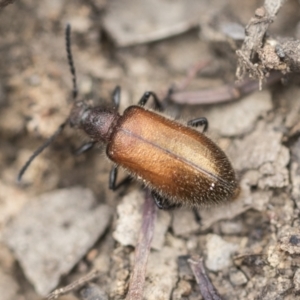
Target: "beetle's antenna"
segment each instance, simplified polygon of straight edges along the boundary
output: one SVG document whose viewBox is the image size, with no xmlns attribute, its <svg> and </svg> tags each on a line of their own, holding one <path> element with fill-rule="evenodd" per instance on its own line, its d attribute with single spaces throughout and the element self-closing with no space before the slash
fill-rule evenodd
<svg viewBox="0 0 300 300">
<path fill-rule="evenodd" d="M 71 28 L 70 24 L 67 24 L 65 33 L 66 43 L 66 48 L 67 56 L 71 74 L 72 75 L 73 89 L 73 99 L 74 101 L 77 97 L 78 91 L 77 87 L 76 72 L 71 49 Z"/>
<path fill-rule="evenodd" d="M 32 162 L 43 150 L 49 146 L 58 135 L 62 132 L 64 128 L 67 123 L 67 121 L 62 124 L 59 127 L 52 136 L 50 136 L 46 142 L 37 149 L 30 157 L 25 164 L 21 169 L 18 175 L 17 180 L 19 182 L 21 181 L 22 177 Z"/>
<path fill-rule="evenodd" d="M 46 140 L 44 144 L 39 147 L 30 157 L 21 169 L 18 175 L 17 180 L 19 182 L 21 181 L 22 177 L 32 162 L 44 149 L 48 147 L 63 130 L 69 119 L 66 119 L 66 121 L 60 125 L 56 131 Z M 76 75 L 75 67 L 71 50 L 71 28 L 70 24 L 67 24 L 65 34 L 66 44 L 66 48 L 67 56 L 71 74 L 72 75 L 73 89 L 73 99 L 75 100 L 77 96 L 78 92 L 77 88 Z"/>
</svg>

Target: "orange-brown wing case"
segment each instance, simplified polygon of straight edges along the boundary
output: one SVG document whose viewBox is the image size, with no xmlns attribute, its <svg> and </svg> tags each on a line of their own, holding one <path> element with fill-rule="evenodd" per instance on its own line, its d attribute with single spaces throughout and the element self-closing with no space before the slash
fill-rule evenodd
<svg viewBox="0 0 300 300">
<path fill-rule="evenodd" d="M 233 169 L 227 157 L 219 147 L 203 134 L 191 128 L 166 118 L 156 113 L 137 106 L 132 106 L 125 110 L 124 115 L 120 118 L 107 149 L 107 155 L 113 161 L 141 180 L 147 185 L 158 192 L 161 196 L 166 197 L 175 204 L 182 204 L 195 206 L 223 202 L 232 198 L 237 190 L 237 183 Z"/>
</svg>

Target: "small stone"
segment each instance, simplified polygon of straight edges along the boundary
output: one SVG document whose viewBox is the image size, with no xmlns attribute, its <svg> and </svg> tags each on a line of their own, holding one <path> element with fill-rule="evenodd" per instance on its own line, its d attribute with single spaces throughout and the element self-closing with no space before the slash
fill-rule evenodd
<svg viewBox="0 0 300 300">
<path fill-rule="evenodd" d="M 197 236 L 193 235 L 190 237 L 189 238 L 186 243 L 186 246 L 188 250 L 188 251 L 192 252 L 190 251 L 197 251 L 198 244 L 198 240 Z"/>
<path fill-rule="evenodd" d="M 230 136 L 243 135 L 251 131 L 255 124 L 257 119 L 262 115 L 271 110 L 273 106 L 271 99 L 271 95 L 269 91 L 265 90 L 265 91 L 256 92 L 244 97 L 239 101 L 232 102 L 228 103 L 222 105 L 222 109 L 216 110 L 214 107 L 205 109 L 205 116 L 209 119 L 211 123 L 213 128 L 217 129 L 222 136 Z M 236 122 L 232 122 L 233 119 Z"/>
<path fill-rule="evenodd" d="M 194 213 L 191 209 L 180 209 L 174 211 L 173 214 L 172 228 L 175 235 L 178 236 L 188 236 L 192 233 L 198 230 L 200 226 L 199 225 L 196 221 Z"/>
<path fill-rule="evenodd" d="M 279 247 L 276 246 L 278 245 L 270 245 L 268 249 L 267 256 L 268 254 L 267 259 L 269 263 L 274 269 L 277 268 L 281 261 L 283 261 L 283 257 L 284 253 L 281 251 L 280 251 Z"/>
<path fill-rule="evenodd" d="M 161 210 L 159 210 L 157 214 L 156 222 L 155 223 L 153 240 L 151 246 L 152 249 L 159 250 L 163 248 L 165 241 L 165 237 L 166 233 L 168 230 L 171 220 L 171 216 L 169 212 Z"/>
<path fill-rule="evenodd" d="M 186 297 L 190 295 L 192 290 L 191 283 L 187 281 L 181 279 L 177 285 L 176 289 L 174 291 L 172 296 L 172 300 L 180 300 L 183 298 L 181 297 Z"/>
<path fill-rule="evenodd" d="M 281 141 L 283 133 L 275 131 L 272 125 L 265 124 L 264 122 L 257 122 L 257 126 L 255 131 L 241 139 L 234 142 L 232 146 L 228 149 L 228 153 L 232 160 L 235 169 L 240 170 L 257 169 L 267 162 L 272 163 L 277 161 L 282 154 L 282 145 Z M 283 151 L 283 156 L 286 156 L 286 151 Z M 243 155 L 236 155 L 239 153 L 243 153 Z"/>
<path fill-rule="evenodd" d="M 141 230 L 142 216 L 142 209 L 144 201 L 144 193 L 137 191 L 133 191 L 133 192 L 125 196 L 120 203 L 117 208 L 118 218 L 115 230 L 113 234 L 114 239 L 124 246 L 136 246 L 140 230 Z M 168 229 L 171 219 L 170 213 L 163 211 L 158 211 L 157 216 L 155 223 L 154 233 L 153 240 L 151 246 L 154 249 L 159 250 L 163 247 L 165 239 L 165 235 Z"/>
<path fill-rule="evenodd" d="M 133 192 L 125 196 L 120 203 L 117 208 L 118 219 L 117 221 L 116 228 L 113 234 L 114 239 L 124 246 L 135 246 L 137 242 L 139 233 L 141 226 L 142 216 L 143 194 L 138 191 L 133 191 Z"/>
<path fill-rule="evenodd" d="M 297 207 L 300 208 L 300 156 L 299 152 L 300 144 L 300 138 L 298 138 L 294 145 L 291 148 L 291 171 L 292 191 L 292 195 L 295 200 Z"/>
<path fill-rule="evenodd" d="M 271 187 L 274 188 L 281 188 L 287 186 L 289 183 L 289 173 L 286 167 L 289 162 L 290 158 L 289 150 L 286 147 L 282 146 L 279 153 L 277 158 L 272 164 L 268 162 L 261 166 L 259 170 L 261 174 L 265 175 L 259 180 L 258 185 L 260 189 L 267 189 Z"/>
<path fill-rule="evenodd" d="M 211 270 L 212 271 L 219 271 L 231 265 L 231 255 L 238 249 L 238 245 L 224 241 L 220 236 L 213 234 L 209 234 L 207 237 L 207 242 L 206 247 L 207 257 L 206 264 L 207 268 Z"/>
<path fill-rule="evenodd" d="M 147 278 L 145 283 L 144 292 L 144 299 L 151 300 L 161 300 L 170 299 L 172 291 L 176 285 L 178 274 L 176 259 L 179 253 L 172 247 L 165 246 L 161 251 L 157 252 L 150 252 L 147 268 Z"/>
<path fill-rule="evenodd" d="M 296 292 L 299 292 L 300 290 L 300 268 L 298 268 L 295 273 L 293 279 L 294 288 Z"/>
<path fill-rule="evenodd" d="M 174 26 L 177 28 L 179 24 L 190 22 L 191 26 L 186 26 L 175 30 L 176 34 L 184 32 L 193 25 L 192 20 L 195 20 L 203 10 L 206 10 L 205 19 L 210 15 L 209 7 L 205 2 L 192 0 L 186 0 L 183 4 L 182 2 L 156 1 L 151 1 L 146 5 L 139 1 L 124 0 L 119 2 L 107 1 L 106 12 L 103 22 L 103 26 L 108 34 L 115 42 L 119 47 L 130 46 L 137 44 L 144 43 L 157 40 L 161 40 L 164 35 L 164 32 L 167 32 L 167 37 L 174 35 L 173 30 Z M 167 18 L 164 12 L 169 12 Z M 138 18 L 135 16 L 143 16 L 142 18 Z M 203 17 L 201 21 L 203 22 Z"/>
<path fill-rule="evenodd" d="M 227 235 L 231 235 L 240 234 L 243 229 L 243 225 L 242 222 L 224 221 L 220 223 L 220 228 L 222 233 Z"/>
<path fill-rule="evenodd" d="M 291 279 L 282 277 L 283 276 L 279 276 L 277 280 L 277 290 L 278 294 L 282 295 L 283 294 L 289 290 L 290 290 L 292 286 L 292 282 Z"/>
<path fill-rule="evenodd" d="M 290 228 L 280 239 L 280 249 L 287 252 L 291 254 L 300 254 L 300 230 L 296 228 Z"/>
<path fill-rule="evenodd" d="M 234 268 L 230 270 L 229 277 L 231 283 L 235 286 L 239 286 L 247 283 L 248 281 L 248 280 L 244 273 L 237 269 Z"/>
<path fill-rule="evenodd" d="M 38 293 L 44 296 L 57 286 L 61 276 L 67 274 L 95 243 L 104 232 L 108 225 L 112 214 L 111 208 L 106 205 L 98 205 L 92 192 L 88 189 L 77 187 L 58 190 L 41 195 L 28 204 L 25 208 L 6 228 L 4 234 L 4 241 L 14 252 L 27 278 L 33 285 Z"/>
</svg>

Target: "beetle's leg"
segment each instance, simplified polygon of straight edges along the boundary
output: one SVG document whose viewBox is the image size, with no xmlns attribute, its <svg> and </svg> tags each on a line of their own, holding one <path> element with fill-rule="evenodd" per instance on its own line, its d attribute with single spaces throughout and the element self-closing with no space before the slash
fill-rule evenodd
<svg viewBox="0 0 300 300">
<path fill-rule="evenodd" d="M 155 105 L 155 108 L 159 110 L 162 110 L 162 106 L 157 96 L 154 92 L 150 91 L 146 91 L 148 92 L 145 92 L 141 98 L 138 103 L 138 105 L 143 106 L 146 104 L 150 97 L 151 96 L 153 97 Z"/>
<path fill-rule="evenodd" d="M 123 185 L 127 184 L 131 179 L 131 177 L 130 176 L 126 176 L 119 184 L 116 184 L 118 172 L 118 168 L 117 166 L 113 166 L 110 172 L 109 179 L 109 189 L 113 190 L 114 191 L 116 190 Z"/>
<path fill-rule="evenodd" d="M 194 212 L 195 219 L 197 223 L 201 224 L 201 220 L 202 220 L 201 216 L 197 208 L 194 207 L 193 210 L 193 214 Z"/>
<path fill-rule="evenodd" d="M 67 123 L 67 119 L 65 122 L 61 124 L 58 128 L 42 145 L 37 149 L 35 151 L 29 158 L 23 166 L 19 172 L 17 179 L 18 182 L 20 182 L 24 174 L 34 159 L 55 140 L 58 135 L 60 135 Z"/>
<path fill-rule="evenodd" d="M 170 101 L 171 99 L 172 94 L 176 91 L 175 89 L 175 85 L 171 85 L 168 90 L 166 95 L 162 101 L 164 103 Z"/>
<path fill-rule="evenodd" d="M 121 89 L 120 86 L 116 86 L 114 90 L 113 91 L 112 96 L 112 100 L 116 110 L 120 109 L 119 108 L 120 102 L 121 93 Z"/>
<path fill-rule="evenodd" d="M 81 155 L 83 153 L 88 151 L 93 148 L 96 143 L 97 142 L 92 141 L 87 143 L 86 143 L 82 145 L 75 151 L 75 155 Z"/>
<path fill-rule="evenodd" d="M 165 210 L 169 210 L 181 207 L 181 205 L 179 204 L 175 204 L 171 203 L 169 199 L 167 198 L 162 197 L 157 193 L 153 191 L 151 193 L 154 200 L 158 208 L 161 209 Z"/>
<path fill-rule="evenodd" d="M 118 172 L 118 168 L 115 166 L 113 166 L 110 172 L 109 179 L 109 189 L 114 190 L 116 190 L 116 183 Z"/>
<path fill-rule="evenodd" d="M 203 126 L 203 132 L 206 132 L 208 128 L 208 121 L 205 117 L 201 117 L 199 118 L 198 118 L 188 121 L 187 125 L 190 126 L 196 127 L 199 126 Z"/>
</svg>

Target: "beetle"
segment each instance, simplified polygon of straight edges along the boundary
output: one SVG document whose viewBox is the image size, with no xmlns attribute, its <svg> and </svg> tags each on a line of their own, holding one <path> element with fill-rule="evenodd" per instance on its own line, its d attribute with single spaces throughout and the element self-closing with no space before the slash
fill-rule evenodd
<svg viewBox="0 0 300 300">
<path fill-rule="evenodd" d="M 152 195 L 159 209 L 168 209 L 183 206 L 195 207 L 221 203 L 225 203 L 234 198 L 238 191 L 238 183 L 232 165 L 223 151 L 210 139 L 204 133 L 208 127 L 208 122 L 206 118 L 200 118 L 194 119 L 184 124 L 166 117 L 157 110 L 161 110 L 161 105 L 155 93 L 151 92 L 144 93 L 137 105 L 130 106 L 120 115 L 118 111 L 121 94 L 120 87 L 116 87 L 112 95 L 113 107 L 109 108 L 99 106 L 93 107 L 81 100 L 76 100 L 77 94 L 76 74 L 71 49 L 70 25 L 66 26 L 66 48 L 73 84 L 73 93 L 74 103 L 68 118 L 58 129 L 29 159 L 20 172 L 18 177 L 19 181 L 34 158 L 40 154 L 62 131 L 66 124 L 82 130 L 90 137 L 91 141 L 80 148 L 76 153 L 81 153 L 90 149 L 98 142 L 106 144 L 106 155 L 114 163 L 109 178 L 109 187 L 114 191 L 117 187 L 116 183 L 118 167 L 122 167 L 132 176 L 136 178 L 152 191 Z M 144 107 L 151 96 L 154 100 L 156 111 Z M 194 129 L 200 125 L 204 127 L 203 132 Z"/>
</svg>

